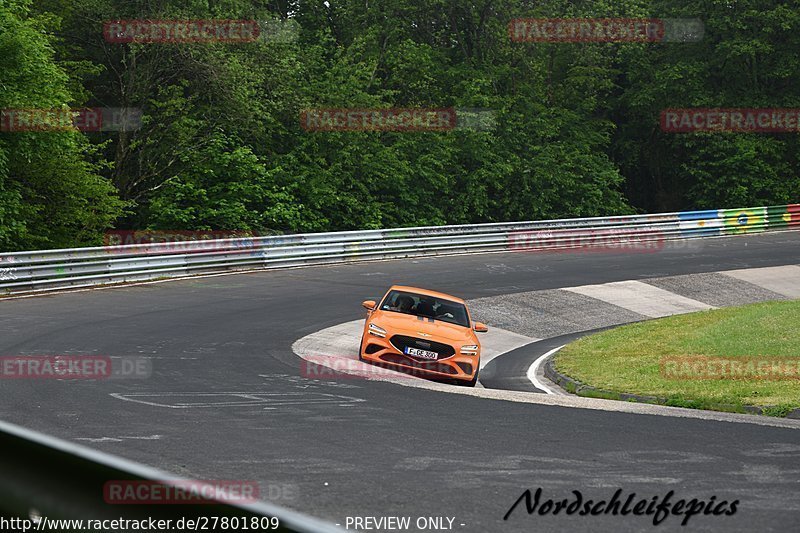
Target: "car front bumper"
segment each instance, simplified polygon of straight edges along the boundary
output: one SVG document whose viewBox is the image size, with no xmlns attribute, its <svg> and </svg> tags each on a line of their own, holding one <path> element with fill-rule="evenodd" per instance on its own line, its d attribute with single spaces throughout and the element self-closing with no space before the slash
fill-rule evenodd
<svg viewBox="0 0 800 533">
<path fill-rule="evenodd" d="M 361 357 L 368 362 L 382 366 L 388 366 L 408 374 L 429 378 L 444 378 L 468 381 L 473 379 L 479 367 L 480 353 L 476 355 L 464 355 L 459 353 L 457 347 L 453 346 L 454 354 L 446 358 L 434 360 L 425 360 L 407 355 L 391 343 L 389 339 L 366 334 L 361 347 Z"/>
</svg>

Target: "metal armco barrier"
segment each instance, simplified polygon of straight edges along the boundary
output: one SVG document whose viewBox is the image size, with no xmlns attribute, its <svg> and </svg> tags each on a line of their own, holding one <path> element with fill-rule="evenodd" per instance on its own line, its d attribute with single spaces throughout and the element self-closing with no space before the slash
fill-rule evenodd
<svg viewBox="0 0 800 533">
<path fill-rule="evenodd" d="M 161 486 L 184 486 L 187 481 L 142 465 L 32 431 L 0 421 L 0 470 L 0 517 L 6 520 L 15 519 L 30 520 L 28 531 L 38 531 L 35 520 L 46 520 L 41 531 L 90 531 L 97 529 L 86 525 L 87 520 L 172 520 L 173 529 L 196 529 L 191 527 L 174 528 L 178 520 L 193 520 L 195 524 L 205 523 L 209 531 L 242 530 L 301 532 L 337 532 L 342 530 L 328 523 L 265 502 L 243 503 L 227 503 L 215 501 L 191 504 L 121 504 L 107 503 L 105 490 L 106 482 L 154 482 Z M 228 524 L 236 523 L 239 527 L 212 528 L 209 517 L 226 518 Z M 59 524 L 53 520 L 84 520 L 83 526 Z M 269 527 L 251 527 L 263 521 L 272 520 Z M 21 526 L 12 529 L 22 531 Z"/>
<path fill-rule="evenodd" d="M 777 206 L 655 214 L 467 225 L 441 226 L 305 234 L 244 238 L 172 242 L 24 252 L 0 253 L 0 294 L 12 294 L 138 281 L 229 271 L 278 268 L 395 258 L 496 251 L 540 251 L 600 247 L 636 248 L 655 250 L 667 241 L 719 235 L 751 233 L 771 230 L 800 229 L 800 204 Z"/>
</svg>

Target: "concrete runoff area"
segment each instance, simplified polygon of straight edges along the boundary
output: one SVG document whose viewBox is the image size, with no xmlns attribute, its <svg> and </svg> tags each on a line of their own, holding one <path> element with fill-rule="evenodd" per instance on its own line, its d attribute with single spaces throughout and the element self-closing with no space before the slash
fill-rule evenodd
<svg viewBox="0 0 800 533">
<path fill-rule="evenodd" d="M 537 338 L 549 338 L 567 333 L 591 330 L 601 327 L 642 320 L 648 317 L 585 295 L 559 289 L 526 292 L 486 297 L 469 301 L 471 312 L 482 320 L 503 328 Z"/>
<path fill-rule="evenodd" d="M 719 273 L 693 274 L 645 280 L 649 284 L 692 299 L 704 302 L 715 307 L 725 307 L 743 305 L 767 301 L 786 299 L 785 296 L 740 279 L 728 275 L 724 272 Z"/>
<path fill-rule="evenodd" d="M 563 289 L 594 298 L 652 318 L 667 316 L 680 313 L 685 313 L 713 308 L 713 306 L 688 298 L 640 281 L 623 281 L 597 285 L 589 285 Z"/>
<path fill-rule="evenodd" d="M 792 299 L 796 298 L 800 298 L 800 266 L 794 265 L 785 265 L 787 266 L 770 267 L 758 269 L 742 269 L 724 272 L 725 275 L 750 283 Z"/>
</svg>

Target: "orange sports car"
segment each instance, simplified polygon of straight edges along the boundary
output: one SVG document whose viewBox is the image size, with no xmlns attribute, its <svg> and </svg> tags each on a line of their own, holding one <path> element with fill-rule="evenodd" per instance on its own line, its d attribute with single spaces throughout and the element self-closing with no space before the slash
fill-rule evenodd
<svg viewBox="0 0 800 533">
<path fill-rule="evenodd" d="M 392 286 L 379 304 L 372 300 L 365 301 L 361 304 L 368 310 L 361 341 L 359 357 L 362 361 L 394 367 L 398 370 L 427 377 L 443 379 L 467 386 L 474 386 L 478 379 L 481 345 L 475 333 L 488 331 L 487 325 L 477 322 L 472 322 L 464 300 L 443 293 L 406 286 Z"/>
</svg>

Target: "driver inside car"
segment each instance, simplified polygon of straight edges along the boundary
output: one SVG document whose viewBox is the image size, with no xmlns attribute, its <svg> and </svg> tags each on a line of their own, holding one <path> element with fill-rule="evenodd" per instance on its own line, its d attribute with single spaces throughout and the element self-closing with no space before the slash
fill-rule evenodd
<svg viewBox="0 0 800 533">
<path fill-rule="evenodd" d="M 390 310 L 405 313 L 409 313 L 414 305 L 414 300 L 410 296 L 404 295 L 400 295 L 395 302 L 395 305 L 389 308 Z"/>
<path fill-rule="evenodd" d="M 415 309 L 417 316 L 423 316 L 433 318 L 435 313 L 433 303 L 429 299 L 423 298 L 417 305 Z"/>
</svg>

